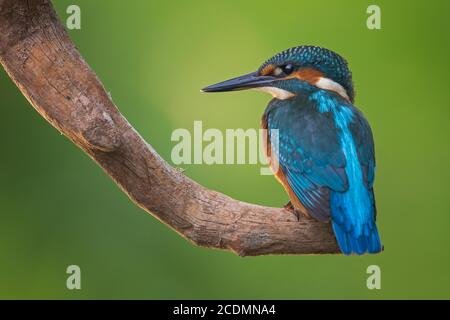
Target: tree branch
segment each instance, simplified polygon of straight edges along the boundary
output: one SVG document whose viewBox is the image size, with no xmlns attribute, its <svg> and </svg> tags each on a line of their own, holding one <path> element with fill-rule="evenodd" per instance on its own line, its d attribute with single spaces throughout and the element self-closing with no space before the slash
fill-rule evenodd
<svg viewBox="0 0 450 320">
<path fill-rule="evenodd" d="M 167 164 L 142 138 L 124 118 L 110 99 L 96 75 L 85 62 L 66 33 L 49 0 L 0 0 L 0 61 L 6 71 L 38 113 L 98 163 L 136 204 L 197 245 L 231 250 L 241 256 L 282 253 L 311 254 L 339 252 L 330 224 L 323 223 L 303 217 L 299 221 L 286 210 L 259 206 L 237 201 L 227 196 L 204 188 Z"/>
</svg>

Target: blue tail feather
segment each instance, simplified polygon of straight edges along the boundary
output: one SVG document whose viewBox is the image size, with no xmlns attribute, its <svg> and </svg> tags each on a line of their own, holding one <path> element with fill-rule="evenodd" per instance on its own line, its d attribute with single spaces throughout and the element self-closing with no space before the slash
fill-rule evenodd
<svg viewBox="0 0 450 320">
<path fill-rule="evenodd" d="M 333 221 L 332 226 L 340 249 L 344 254 L 349 255 L 353 253 L 361 255 L 367 252 L 370 253 L 377 253 L 382 251 L 382 246 L 376 225 L 374 224 L 369 232 L 369 236 L 363 233 L 357 239 L 351 232 L 347 232 L 341 225 Z"/>
<path fill-rule="evenodd" d="M 331 192 L 330 197 L 330 201 L 332 225 L 337 241 L 342 252 L 347 255 L 354 254 L 360 255 L 366 253 L 377 253 L 382 251 L 382 246 L 375 221 L 375 208 L 374 199 L 372 191 L 368 191 L 363 184 L 354 182 L 354 184 L 350 186 L 348 191 L 343 193 L 339 192 Z"/>
<path fill-rule="evenodd" d="M 377 227 L 374 223 L 374 226 L 371 233 L 369 237 L 368 248 L 368 252 L 371 253 L 377 253 L 383 250 L 383 247 L 381 243 L 380 236 L 379 236 Z"/>
</svg>

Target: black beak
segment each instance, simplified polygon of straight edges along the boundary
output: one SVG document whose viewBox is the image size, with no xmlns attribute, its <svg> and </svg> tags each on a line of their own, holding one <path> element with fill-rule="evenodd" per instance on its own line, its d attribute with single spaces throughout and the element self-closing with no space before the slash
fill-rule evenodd
<svg viewBox="0 0 450 320">
<path fill-rule="evenodd" d="M 221 92 L 243 90 L 250 89 L 254 88 L 267 86 L 274 82 L 276 78 L 269 76 L 259 76 L 257 72 L 253 72 L 245 75 L 228 80 L 206 87 L 201 90 L 203 92 Z"/>
</svg>

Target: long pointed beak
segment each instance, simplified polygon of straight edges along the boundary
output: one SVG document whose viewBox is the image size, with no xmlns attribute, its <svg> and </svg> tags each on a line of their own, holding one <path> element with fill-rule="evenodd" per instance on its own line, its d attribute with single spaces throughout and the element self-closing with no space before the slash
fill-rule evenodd
<svg viewBox="0 0 450 320">
<path fill-rule="evenodd" d="M 266 86 L 274 82 L 276 79 L 275 77 L 265 76 L 259 76 L 257 72 L 253 72 L 245 75 L 228 80 L 212 85 L 206 87 L 201 90 L 203 92 L 221 92 L 232 91 L 243 90 Z"/>
</svg>

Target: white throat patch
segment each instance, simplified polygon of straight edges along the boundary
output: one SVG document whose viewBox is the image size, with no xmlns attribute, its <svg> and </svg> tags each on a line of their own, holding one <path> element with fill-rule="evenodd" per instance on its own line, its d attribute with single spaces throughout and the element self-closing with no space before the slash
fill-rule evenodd
<svg viewBox="0 0 450 320">
<path fill-rule="evenodd" d="M 256 87 L 258 88 L 254 88 L 254 90 L 265 92 L 270 94 L 275 98 L 280 100 L 284 100 L 292 97 L 296 95 L 295 94 L 286 90 L 274 87 Z"/>
<path fill-rule="evenodd" d="M 347 94 L 346 90 L 338 83 L 328 78 L 320 77 L 319 79 L 314 85 L 319 88 L 335 92 L 339 94 L 342 97 L 350 101 L 350 99 Z"/>
</svg>

